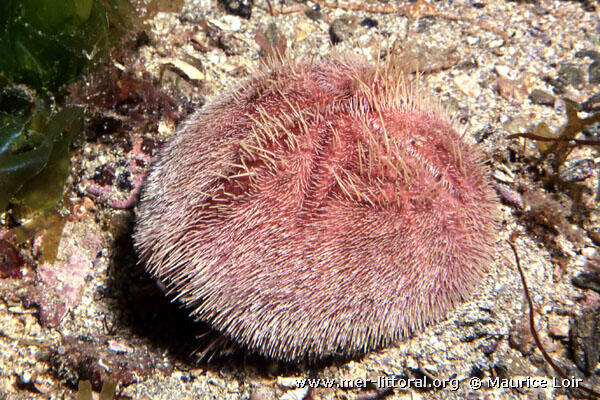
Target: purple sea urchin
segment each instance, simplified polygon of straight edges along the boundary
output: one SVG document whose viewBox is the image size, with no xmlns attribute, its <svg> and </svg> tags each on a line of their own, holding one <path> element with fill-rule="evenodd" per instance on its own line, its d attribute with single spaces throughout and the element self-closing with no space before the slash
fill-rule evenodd
<svg viewBox="0 0 600 400">
<path fill-rule="evenodd" d="M 385 345 L 440 318 L 466 296 L 487 270 L 497 229 L 497 201 L 478 152 L 464 141 L 435 102 L 427 102 L 395 63 L 373 66 L 356 57 L 340 57 L 330 60 L 275 62 L 234 90 L 225 94 L 193 115 L 162 150 L 143 191 L 135 231 L 135 245 L 149 272 L 167 285 L 171 293 L 192 310 L 193 317 L 207 322 L 231 339 L 266 356 L 287 360 L 364 352 Z"/>
</svg>

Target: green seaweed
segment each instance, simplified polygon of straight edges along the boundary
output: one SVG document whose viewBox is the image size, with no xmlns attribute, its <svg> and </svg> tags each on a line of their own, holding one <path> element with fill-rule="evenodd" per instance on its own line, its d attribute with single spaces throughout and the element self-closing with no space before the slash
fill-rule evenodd
<svg viewBox="0 0 600 400">
<path fill-rule="evenodd" d="M 3 0 L 0 4 L 0 21 L 4 22 L 0 30 L 0 54 L 4 55 L 0 60 L 0 72 L 9 82 L 24 83 L 35 89 L 44 88 L 53 91 L 81 76 L 90 62 L 106 55 L 112 38 L 126 30 L 130 17 L 133 13 L 132 8 L 126 0 Z"/>
<path fill-rule="evenodd" d="M 10 202 L 18 203 L 35 210 L 47 210 L 52 208 L 62 199 L 63 187 L 69 172 L 69 148 L 75 135 L 81 131 L 83 116 L 83 108 L 75 106 L 64 106 L 65 85 L 82 77 L 90 65 L 102 65 L 109 52 L 109 46 L 137 23 L 134 10 L 128 0 L 1 0 L 0 5 L 0 103 L 0 213 L 4 211 Z"/>
<path fill-rule="evenodd" d="M 69 166 L 69 147 L 74 135 L 81 130 L 83 118 L 83 108 L 76 106 L 68 106 L 57 112 L 52 112 L 49 102 L 35 97 L 24 89 L 0 89 L 0 210 L 4 210 L 10 201 L 17 201 L 33 209 L 48 209 L 54 207 L 62 197 L 62 190 L 68 174 Z"/>
<path fill-rule="evenodd" d="M 64 108 L 52 118 L 46 128 L 46 139 L 53 138 L 52 148 L 49 153 L 46 165 L 41 171 L 24 184 L 16 194 L 16 199 L 30 208 L 40 210 L 46 210 L 55 206 L 62 199 L 63 187 L 69 174 L 70 162 L 70 155 L 69 148 L 74 136 L 81 131 L 83 120 L 83 108 L 75 106 L 69 106 Z"/>
</svg>

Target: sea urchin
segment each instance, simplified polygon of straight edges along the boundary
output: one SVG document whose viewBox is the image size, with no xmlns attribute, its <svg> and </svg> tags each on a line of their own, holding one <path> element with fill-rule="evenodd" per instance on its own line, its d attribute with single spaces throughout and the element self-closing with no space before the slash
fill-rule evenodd
<svg viewBox="0 0 600 400">
<path fill-rule="evenodd" d="M 135 245 L 148 271 L 162 282 L 200 320 L 206 321 L 227 337 L 261 355 L 286 360 L 360 353 L 386 344 L 443 317 L 447 311 L 464 298 L 487 270 L 497 229 L 497 202 L 479 153 L 462 139 L 436 102 L 424 100 L 414 81 L 400 72 L 396 63 L 374 66 L 354 56 L 338 56 L 331 60 L 275 61 L 234 90 L 227 92 L 189 118 L 163 149 L 151 171 L 140 202 L 135 231 Z"/>
</svg>

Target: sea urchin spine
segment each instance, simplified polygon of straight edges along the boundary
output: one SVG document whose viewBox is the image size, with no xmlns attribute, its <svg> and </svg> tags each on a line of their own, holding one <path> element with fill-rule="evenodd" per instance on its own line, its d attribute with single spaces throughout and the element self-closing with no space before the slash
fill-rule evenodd
<svg viewBox="0 0 600 400">
<path fill-rule="evenodd" d="M 138 210 L 134 244 L 149 272 L 167 285 L 171 293 L 192 310 L 193 317 L 210 323 L 214 328 L 248 349 L 279 359 L 319 358 L 331 354 L 355 354 L 382 346 L 441 317 L 466 296 L 488 269 L 497 228 L 497 202 L 479 153 L 462 139 L 436 102 L 423 100 L 414 83 L 393 64 L 373 66 L 359 58 L 340 56 L 331 60 L 277 61 L 191 116 L 162 150 L 149 175 Z"/>
</svg>

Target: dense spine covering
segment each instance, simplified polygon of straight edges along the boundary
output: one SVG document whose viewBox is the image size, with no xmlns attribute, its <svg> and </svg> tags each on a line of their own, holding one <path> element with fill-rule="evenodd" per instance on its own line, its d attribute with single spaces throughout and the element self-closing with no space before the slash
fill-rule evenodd
<svg viewBox="0 0 600 400">
<path fill-rule="evenodd" d="M 497 201 L 478 151 L 463 140 L 437 103 L 424 99 L 415 82 L 402 73 L 397 63 L 371 65 L 359 58 L 339 56 L 330 60 L 295 61 L 288 59 L 275 61 L 244 83 L 198 111 L 179 128 L 154 165 L 144 189 L 137 216 L 135 245 L 149 272 L 166 284 L 173 295 L 191 309 L 194 317 L 207 322 L 232 340 L 266 356 L 286 360 L 359 353 L 380 347 L 440 319 L 470 292 L 490 265 L 497 228 Z"/>
</svg>

